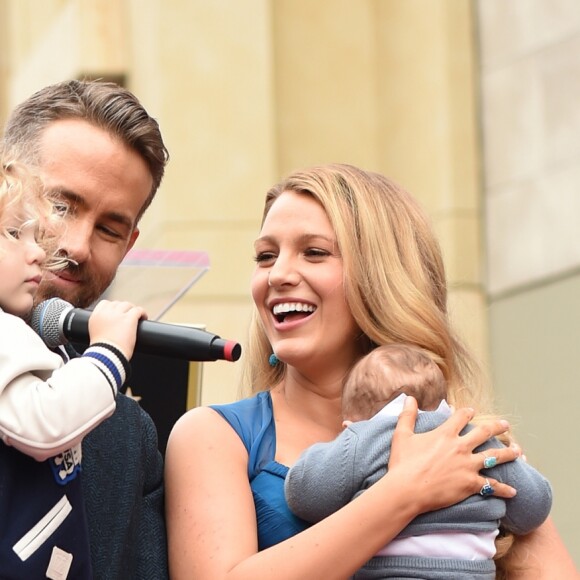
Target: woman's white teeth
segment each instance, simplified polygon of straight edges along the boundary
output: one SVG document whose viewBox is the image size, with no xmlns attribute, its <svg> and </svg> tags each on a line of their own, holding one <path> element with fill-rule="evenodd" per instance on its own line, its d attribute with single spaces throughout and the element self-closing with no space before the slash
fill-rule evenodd
<svg viewBox="0 0 580 580">
<path fill-rule="evenodd" d="M 315 308 L 313 305 L 306 304 L 302 303 L 283 303 L 273 306 L 273 313 L 274 315 L 292 312 L 314 312 Z"/>
</svg>

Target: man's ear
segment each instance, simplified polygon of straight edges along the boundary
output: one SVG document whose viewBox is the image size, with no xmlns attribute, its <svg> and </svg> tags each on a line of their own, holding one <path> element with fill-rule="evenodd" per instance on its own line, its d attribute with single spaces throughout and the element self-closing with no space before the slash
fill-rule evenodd
<svg viewBox="0 0 580 580">
<path fill-rule="evenodd" d="M 135 228 L 131 234 L 130 237 L 125 253 L 125 255 L 131 250 L 140 234 L 140 231 L 138 227 L 135 227 Z"/>
</svg>

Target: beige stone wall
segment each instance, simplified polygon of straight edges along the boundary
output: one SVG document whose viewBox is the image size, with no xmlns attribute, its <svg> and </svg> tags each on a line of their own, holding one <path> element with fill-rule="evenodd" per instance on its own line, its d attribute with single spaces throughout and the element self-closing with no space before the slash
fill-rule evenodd
<svg viewBox="0 0 580 580">
<path fill-rule="evenodd" d="M 490 296 L 490 345 L 495 384 L 504 411 L 512 415 L 519 438 L 530 461 L 550 478 L 555 492 L 553 516 L 576 561 L 580 565 L 579 505 L 576 499 L 580 465 L 578 459 L 576 417 L 580 404 L 580 376 L 577 363 L 580 352 L 580 80 L 580 4 L 576 0 L 530 1 L 479 0 L 478 11 L 481 46 L 481 90 L 486 218 L 487 280 Z"/>
<path fill-rule="evenodd" d="M 10 61 L 9 42 L 6 36 L 0 33 L 0 120 L 4 119 L 7 113 L 8 107 L 8 100 L 5 89 L 8 85 L 10 81 L 9 73 L 10 67 Z M 7 18 L 7 7 L 4 0 L 0 0 L 0 22 L 6 22 Z"/>
<path fill-rule="evenodd" d="M 500 0 L 480 1 L 483 123 L 485 142 L 485 169 L 489 264 L 488 279 L 490 292 L 494 294 L 553 275 L 559 275 L 580 265 L 580 243 L 577 238 L 580 215 L 580 196 L 578 190 L 580 179 L 580 80 L 580 4 L 574 0 L 559 0 L 555 2 L 504 2 Z"/>
<path fill-rule="evenodd" d="M 484 359 L 486 339 L 482 297 L 477 132 L 474 113 L 472 19 L 470 2 L 376 1 L 245 0 L 239 3 L 174 0 L 167 4 L 157 0 L 66 0 L 38 3 L 33 0 L 4 1 L 9 13 L 12 70 L 4 89 L 11 107 L 40 86 L 63 78 L 85 76 L 121 77 L 159 120 L 172 157 L 160 194 L 143 221 L 139 247 L 188 248 L 208 251 L 212 268 L 163 320 L 202 323 L 211 331 L 243 342 L 250 312 L 249 279 L 252 268 L 252 242 L 257 233 L 263 196 L 268 186 L 295 167 L 327 161 L 345 161 L 384 172 L 405 184 L 427 207 L 441 236 L 453 287 L 452 307 L 466 336 Z M 204 366 L 203 402 L 228 401 L 236 396 L 238 366 L 221 362 Z"/>
</svg>

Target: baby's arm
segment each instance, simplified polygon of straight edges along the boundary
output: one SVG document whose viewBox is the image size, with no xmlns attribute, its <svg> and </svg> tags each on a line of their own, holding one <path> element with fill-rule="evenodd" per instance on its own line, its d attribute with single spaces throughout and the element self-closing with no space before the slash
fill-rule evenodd
<svg viewBox="0 0 580 580">
<path fill-rule="evenodd" d="M 549 516 L 552 505 L 552 489 L 547 479 L 543 477 L 540 473 L 522 459 L 518 459 L 512 463 L 503 465 L 507 474 L 504 482 L 516 488 L 518 492 L 516 496 L 506 501 L 506 515 L 501 523 L 509 530 L 519 535 L 524 535 L 539 527 Z"/>
<path fill-rule="evenodd" d="M 397 419 L 392 419 L 390 429 L 384 421 L 372 423 L 368 421 L 353 424 L 347 428 L 334 440 L 330 442 L 316 444 L 305 450 L 299 459 L 290 469 L 285 481 L 285 493 L 288 504 L 293 513 L 304 520 L 315 523 L 327 517 L 351 501 L 357 492 L 373 483 L 385 474 L 388 461 L 393 429 Z"/>
<path fill-rule="evenodd" d="M 524 535 L 539 527 L 548 517 L 552 506 L 552 489 L 547 479 L 523 459 L 519 458 L 514 461 L 500 465 L 490 469 L 483 470 L 482 474 L 487 474 L 515 488 L 518 494 L 514 497 L 506 500 L 506 515 L 502 520 L 502 525 L 510 531 L 518 535 Z M 499 448 L 503 446 L 498 440 L 492 439 L 486 446 L 485 456 L 493 456 L 493 447 Z"/>
<path fill-rule="evenodd" d="M 40 461 L 55 455 L 79 443 L 85 434 L 111 415 L 115 408 L 115 397 L 126 378 L 129 366 L 127 360 L 133 353 L 137 322 L 143 314 L 142 309 L 131 306 L 120 307 L 118 303 L 108 303 L 100 306 L 95 309 L 98 333 L 91 330 L 91 339 L 96 338 L 82 356 L 65 363 L 60 356 L 47 349 L 39 337 L 21 319 L 3 314 L 0 341 L 0 436 L 4 442 Z M 107 325 L 110 329 L 108 335 L 114 339 L 109 342 L 103 329 Z M 133 338 L 125 338 L 132 333 Z"/>
</svg>

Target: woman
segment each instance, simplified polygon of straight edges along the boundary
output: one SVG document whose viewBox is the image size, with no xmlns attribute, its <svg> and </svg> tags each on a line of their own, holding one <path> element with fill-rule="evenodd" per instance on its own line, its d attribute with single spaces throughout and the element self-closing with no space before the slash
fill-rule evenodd
<svg viewBox="0 0 580 580">
<path fill-rule="evenodd" d="M 248 383 L 258 395 L 230 405 L 192 409 L 176 423 L 168 443 L 166 465 L 166 502 L 171 576 L 175 579 L 345 578 L 354 573 L 418 514 L 439 509 L 484 490 L 487 481 L 479 472 L 483 459 L 472 450 L 491 436 L 507 432 L 506 421 L 486 420 L 464 437 L 457 435 L 475 414 L 468 404 L 482 409 L 482 390 L 477 388 L 470 358 L 450 328 L 446 307 L 446 283 L 440 250 L 426 217 L 412 197 L 385 178 L 347 165 L 331 165 L 297 172 L 268 191 L 260 236 L 255 244 L 256 266 L 252 281 L 252 293 L 256 308 L 245 356 Z M 417 403 L 411 397 L 395 431 L 388 473 L 365 493 L 334 514 L 311 527 L 293 516 L 285 503 L 283 485 L 288 468 L 311 443 L 331 440 L 341 431 L 341 391 L 343 379 L 354 363 L 376 345 L 391 342 L 410 342 L 434 352 L 449 384 L 448 400 L 459 409 L 441 427 L 427 434 L 413 434 Z M 512 497 L 516 490 L 489 479 L 497 497 Z M 497 451 L 497 462 L 511 461 L 520 453 L 513 447 Z"/>
</svg>

